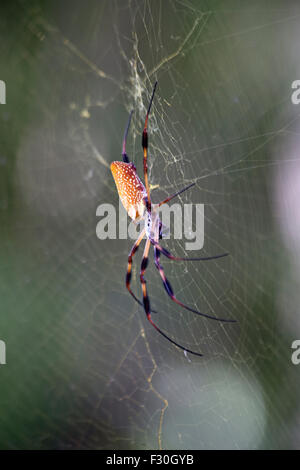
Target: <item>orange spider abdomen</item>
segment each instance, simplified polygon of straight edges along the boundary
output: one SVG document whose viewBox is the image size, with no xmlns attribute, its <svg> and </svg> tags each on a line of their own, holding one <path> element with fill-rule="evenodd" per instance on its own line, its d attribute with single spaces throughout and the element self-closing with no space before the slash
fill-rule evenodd
<svg viewBox="0 0 300 470">
<path fill-rule="evenodd" d="M 120 199 L 129 216 L 134 220 L 142 216 L 145 209 L 145 203 L 144 201 L 147 194 L 146 190 L 142 182 L 136 172 L 136 169 L 133 163 L 129 163 L 118 161 L 111 162 L 110 168 L 115 181 Z"/>
</svg>

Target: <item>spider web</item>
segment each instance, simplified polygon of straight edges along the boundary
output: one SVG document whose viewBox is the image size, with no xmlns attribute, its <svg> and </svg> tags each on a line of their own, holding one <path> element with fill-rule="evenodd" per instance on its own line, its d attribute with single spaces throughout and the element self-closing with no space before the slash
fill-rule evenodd
<svg viewBox="0 0 300 470">
<path fill-rule="evenodd" d="M 4 77 L 12 96 L 2 114 L 6 139 L 1 161 L 6 171 L 2 190 L 2 251 L 1 292 L 3 300 L 0 331 L 9 351 L 8 364 L 3 370 L 2 404 L 6 405 L 1 417 L 0 446 L 6 448 L 199 449 L 297 447 L 299 379 L 290 359 L 290 344 L 297 336 L 297 267 L 291 268 L 293 256 L 285 247 L 284 229 L 277 180 L 297 166 L 298 156 L 290 141 L 299 133 L 299 111 L 291 103 L 291 82 L 298 78 L 299 52 L 296 47 L 300 11 L 292 1 L 251 2 L 251 8 L 239 1 L 197 1 L 180 0 L 151 2 L 143 0 L 70 2 L 63 1 L 6 4 L 0 20 L 6 48 L 2 55 L 10 66 Z M 110 162 L 121 158 L 121 140 L 130 109 L 134 110 L 127 151 L 142 176 L 141 132 L 154 80 L 159 80 L 149 124 L 149 174 L 155 203 L 192 182 L 197 186 L 180 196 L 177 202 L 205 204 L 205 242 L 201 257 L 229 251 L 230 257 L 203 263 L 175 263 L 161 259 L 178 299 L 201 311 L 238 320 L 236 324 L 223 324 L 203 319 L 179 308 L 168 298 L 152 261 L 146 275 L 155 322 L 176 341 L 204 354 L 203 358 L 187 356 L 162 338 L 147 322 L 143 311 L 127 294 L 124 283 L 130 240 L 99 240 L 96 236 L 96 207 L 103 202 L 118 205 L 118 197 L 109 169 Z M 184 241 L 171 238 L 163 244 L 178 256 L 198 255 L 185 249 Z M 139 281 L 140 254 L 133 264 L 133 289 L 141 296 Z M 14 118 L 15 133 L 7 132 Z"/>
</svg>

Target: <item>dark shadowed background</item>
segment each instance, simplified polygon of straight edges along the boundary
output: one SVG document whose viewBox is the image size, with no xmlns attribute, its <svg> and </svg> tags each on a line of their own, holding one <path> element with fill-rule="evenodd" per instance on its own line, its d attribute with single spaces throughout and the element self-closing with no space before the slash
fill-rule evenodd
<svg viewBox="0 0 300 470">
<path fill-rule="evenodd" d="M 6 82 L 8 104 L 0 105 L 0 337 L 6 343 L 7 365 L 0 365 L 0 447 L 11 449 L 217 449 L 298 448 L 300 436 L 300 366 L 291 364 L 292 342 L 300 337 L 300 158 L 300 107 L 291 103 L 291 83 L 300 77 L 300 2 L 277 0 L 268 1 L 158 0 L 16 1 L 0 1 L 0 79 Z M 200 310 L 237 319 L 237 324 L 226 325 L 203 319 L 179 308 L 167 297 L 152 262 L 146 274 L 157 325 L 189 348 L 205 353 L 203 358 L 185 355 L 157 334 L 125 289 L 125 271 L 131 240 L 100 240 L 96 237 L 97 207 L 104 202 L 118 206 L 118 197 L 108 165 L 121 157 L 121 142 L 129 111 L 135 109 L 127 148 L 141 175 L 142 169 L 141 130 L 154 80 L 158 79 L 158 87 L 150 120 L 149 153 L 150 178 L 155 202 L 194 180 L 196 187 L 181 196 L 177 202 L 205 203 L 205 241 L 201 256 L 230 251 L 230 257 L 204 263 L 162 261 L 179 299 Z M 195 254 L 184 250 L 184 240 L 165 240 L 164 244 L 179 256 Z M 133 268 L 133 288 L 139 294 L 139 254 Z"/>
</svg>

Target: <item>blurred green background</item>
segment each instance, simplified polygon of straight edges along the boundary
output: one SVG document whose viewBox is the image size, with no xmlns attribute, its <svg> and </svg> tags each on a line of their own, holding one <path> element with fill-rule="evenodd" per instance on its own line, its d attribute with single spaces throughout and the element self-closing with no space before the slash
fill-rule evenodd
<svg viewBox="0 0 300 470">
<path fill-rule="evenodd" d="M 291 363 L 291 342 L 299 337 L 300 208 L 299 108 L 291 103 L 291 83 L 300 77 L 300 3 L 281 0 L 264 1 L 158 0 L 15 1 L 0 1 L 0 77 L 7 85 L 7 104 L 0 106 L 0 311 L 0 339 L 6 342 L 8 364 L 0 366 L 0 449 L 245 449 L 300 448 L 300 368 Z M 197 187 L 180 197 L 179 202 L 205 203 L 205 255 L 229 251 L 229 258 L 198 264 L 164 262 L 165 268 L 179 299 L 198 309 L 237 319 L 232 326 L 208 321 L 176 307 L 168 298 L 152 265 L 146 275 L 152 303 L 160 313 L 154 317 L 159 326 L 184 345 L 205 354 L 203 358 L 188 357 L 164 340 L 147 322 L 143 311 L 127 294 L 124 283 L 130 240 L 99 240 L 96 236 L 96 208 L 102 203 L 118 204 L 118 197 L 109 168 L 110 161 L 120 159 L 122 136 L 130 109 L 135 109 L 127 148 L 140 173 L 142 169 L 141 129 L 154 80 L 159 80 L 150 122 L 149 154 L 150 178 L 155 202 L 194 180 Z M 167 240 L 164 245 L 179 255 L 186 255 L 183 240 Z M 138 255 L 133 272 L 133 287 L 139 292 Z"/>
</svg>

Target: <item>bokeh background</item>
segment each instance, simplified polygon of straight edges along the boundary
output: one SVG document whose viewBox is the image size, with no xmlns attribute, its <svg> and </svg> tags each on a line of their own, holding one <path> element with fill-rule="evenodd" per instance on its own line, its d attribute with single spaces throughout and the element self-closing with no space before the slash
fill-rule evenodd
<svg viewBox="0 0 300 470">
<path fill-rule="evenodd" d="M 297 1 L 134 0 L 0 1 L 0 79 L 7 83 L 7 104 L 0 106 L 0 338 L 7 343 L 7 364 L 0 366 L 0 447 L 4 449 L 270 449 L 300 448 L 300 367 L 291 364 L 292 342 L 300 337 L 299 303 L 300 243 L 300 107 L 291 103 L 291 83 L 300 77 L 300 7 Z M 197 187 L 179 197 L 179 202 L 205 203 L 205 243 L 201 255 L 230 251 L 230 258 L 204 263 L 173 263 L 165 259 L 164 266 L 179 299 L 196 308 L 238 320 L 231 326 L 202 319 L 177 307 L 167 298 L 152 262 L 146 274 L 157 325 L 189 348 L 205 353 L 203 358 L 185 355 L 162 338 L 147 322 L 143 311 L 127 294 L 124 284 L 129 240 L 100 240 L 96 237 L 97 205 L 108 202 L 118 207 L 118 197 L 109 169 L 110 162 L 120 158 L 121 142 L 129 111 L 135 109 L 127 148 L 140 173 L 142 169 L 141 129 L 154 80 L 159 82 L 150 122 L 149 163 L 154 202 L 194 181 Z M 164 245 L 184 257 L 184 241 L 170 239 Z M 139 293 L 139 254 L 133 269 L 133 287 Z"/>
</svg>

